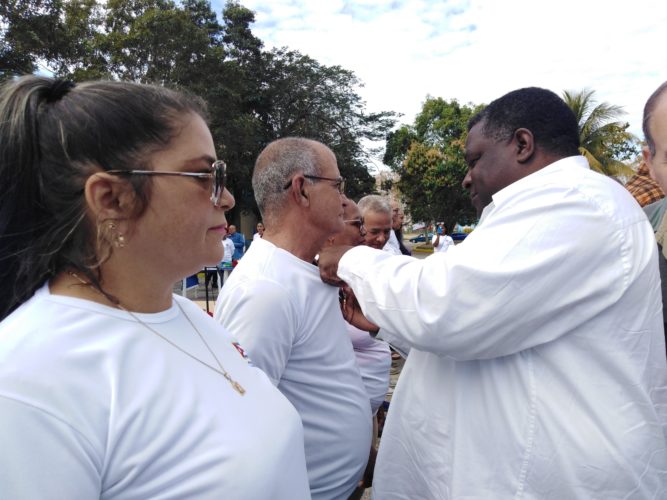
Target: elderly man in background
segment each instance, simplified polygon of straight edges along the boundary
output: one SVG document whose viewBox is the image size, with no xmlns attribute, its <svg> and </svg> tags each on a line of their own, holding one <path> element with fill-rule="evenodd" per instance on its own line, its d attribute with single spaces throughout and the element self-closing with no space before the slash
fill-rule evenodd
<svg viewBox="0 0 667 500">
<path fill-rule="evenodd" d="M 402 255 L 411 255 L 411 250 L 406 247 L 403 240 L 403 225 L 405 217 L 403 209 L 396 201 L 397 212 L 394 216 L 393 229 L 394 234 L 396 238 Z"/>
<path fill-rule="evenodd" d="M 390 205 L 392 213 L 392 230 L 389 234 L 389 237 L 383 248 L 383 250 L 396 255 L 402 255 L 401 245 L 397 236 L 396 231 L 401 229 L 404 217 L 397 200 L 390 200 Z"/>
<path fill-rule="evenodd" d="M 367 195 L 359 200 L 358 206 L 363 220 L 366 233 L 364 236 L 364 245 L 372 248 L 383 250 L 392 255 L 402 255 L 399 249 L 392 248 L 387 249 L 387 245 L 393 232 L 393 212 L 389 200 L 385 197 L 378 195 Z M 399 353 L 401 357 L 406 358 L 410 350 L 410 346 L 401 340 L 400 337 L 394 337 L 389 343 L 394 350 Z M 379 334 L 382 339 L 384 332 Z"/>
<path fill-rule="evenodd" d="M 321 253 L 319 264 L 324 280 L 334 283 L 346 282 L 353 290 L 367 317 L 391 335 L 398 333 L 413 346 L 395 392 L 379 452 L 374 481 L 374 496 L 384 499 L 431 498 L 523 498 L 538 499 L 667 498 L 667 378 L 656 249 L 652 229 L 638 204 L 621 184 L 590 170 L 587 160 L 580 156 L 577 119 L 560 97 L 545 89 L 525 88 L 499 98 L 470 120 L 465 154 L 468 170 L 464 183 L 481 218 L 476 230 L 452 251 L 432 255 L 423 260 L 402 259 L 362 247 L 333 247 Z"/>
<path fill-rule="evenodd" d="M 294 405 L 303 420 L 306 458 L 312 499 L 346 499 L 358 487 L 368 460 L 372 434 L 370 406 L 340 309 L 338 290 L 323 284 L 313 260 L 328 238 L 344 229 L 343 192 L 344 180 L 340 175 L 334 153 L 322 143 L 302 138 L 286 138 L 271 142 L 257 158 L 252 180 L 255 196 L 266 228 L 261 239 L 255 240 L 226 283 L 216 303 L 215 317 L 240 340 L 253 363 L 264 371 L 278 388 Z"/>
<path fill-rule="evenodd" d="M 643 130 L 647 144 L 643 149 L 643 157 L 651 176 L 663 190 L 667 189 L 667 82 L 663 82 L 652 94 L 645 105 L 643 116 Z M 663 318 L 664 326 L 667 334 L 667 197 L 643 208 L 652 224 L 658 245 L 659 255 L 659 266 L 662 284 Z"/>
<path fill-rule="evenodd" d="M 387 198 L 377 195 L 367 195 L 360 199 L 358 203 L 358 207 L 361 213 L 366 231 L 364 238 L 364 244 L 373 248 L 379 249 L 383 249 L 389 240 L 392 233 L 392 208 Z M 396 254 L 400 254 L 400 249 L 397 253 L 392 250 L 388 253 Z"/>
</svg>

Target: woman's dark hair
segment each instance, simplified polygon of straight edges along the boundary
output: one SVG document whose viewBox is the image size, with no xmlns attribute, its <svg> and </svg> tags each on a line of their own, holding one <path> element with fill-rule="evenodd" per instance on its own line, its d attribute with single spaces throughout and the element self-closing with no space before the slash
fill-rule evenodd
<svg viewBox="0 0 667 500">
<path fill-rule="evenodd" d="M 87 178 L 95 172 L 110 170 L 149 169 L 148 157 L 168 144 L 180 130 L 183 117 L 192 112 L 205 116 L 202 100 L 162 87 L 124 82 L 104 81 L 76 84 L 44 77 L 26 76 L 7 82 L 0 90 L 0 261 L 0 320 L 26 300 L 47 280 L 66 269 L 77 270 L 99 288 L 99 266 L 101 258 L 97 243 L 95 222 L 87 220 L 84 188 Z M 129 177 L 137 196 L 137 216 L 142 213 L 150 199 L 149 180 L 144 176 Z"/>
</svg>

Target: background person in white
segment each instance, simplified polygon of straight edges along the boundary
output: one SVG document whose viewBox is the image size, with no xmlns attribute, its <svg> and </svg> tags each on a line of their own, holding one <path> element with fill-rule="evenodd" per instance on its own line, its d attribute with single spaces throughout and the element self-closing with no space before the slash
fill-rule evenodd
<svg viewBox="0 0 667 500">
<path fill-rule="evenodd" d="M 454 245 L 454 241 L 450 236 L 446 234 L 446 230 L 444 225 L 438 225 L 435 233 L 432 237 L 432 244 L 434 248 L 434 252 L 446 252 L 450 247 Z"/>
<path fill-rule="evenodd" d="M 232 208 L 235 200 L 224 187 L 226 166 L 218 161 L 201 102 L 164 88 L 116 81 L 78 83 L 29 76 L 7 82 L 0 94 L 0 186 L 23 186 L 0 196 L 0 255 L 2 283 L 0 298 L 0 494 L 3 499 L 220 499 L 309 498 L 301 422 L 296 411 L 260 369 L 249 366 L 231 335 L 192 302 L 172 294 L 174 282 L 222 259 L 220 240 L 226 226 L 225 211 Z"/>
<path fill-rule="evenodd" d="M 395 391 L 379 451 L 373 490 L 377 498 L 515 498 L 546 499 L 667 498 L 667 378 L 656 248 L 650 226 L 638 204 L 620 184 L 591 170 L 579 151 L 577 120 L 559 96 L 544 89 L 528 88 L 508 93 L 492 103 L 470 121 L 465 155 L 469 170 L 464 182 L 482 219 L 474 232 L 446 254 L 434 254 L 423 260 L 402 259 L 361 247 L 323 250 L 319 260 L 324 279 L 337 283 L 336 274 L 352 287 L 368 319 L 391 332 L 399 332 L 413 347 Z"/>
<path fill-rule="evenodd" d="M 371 420 L 369 400 L 364 388 L 338 302 L 338 290 L 323 284 L 312 261 L 329 236 L 343 229 L 343 182 L 333 152 L 320 142 L 299 138 L 284 138 L 269 144 L 257 158 L 252 180 L 255 196 L 266 227 L 263 237 L 253 243 L 230 277 L 216 303 L 215 317 L 242 341 L 254 364 L 263 369 L 278 388 L 294 405 L 301 416 L 304 427 L 306 459 L 312 497 L 316 499 L 345 499 L 354 491 L 362 476 L 371 450 Z"/>
<path fill-rule="evenodd" d="M 402 255 L 400 244 L 396 234 L 396 232 L 401 230 L 404 217 L 400 209 L 398 202 L 391 199 L 390 204 L 392 215 L 392 231 L 389 233 L 389 237 L 382 249 L 396 255 Z"/>
<path fill-rule="evenodd" d="M 224 253 L 223 257 L 222 262 L 230 264 L 232 263 L 232 260 L 235 249 L 234 244 L 227 234 L 223 237 L 223 245 Z"/>
<path fill-rule="evenodd" d="M 253 235 L 253 241 L 262 238 L 265 228 L 262 222 L 258 222 L 256 226 L 256 231 Z"/>
<path fill-rule="evenodd" d="M 403 234 L 404 212 L 402 208 L 398 202 L 395 202 L 398 211 L 396 216 L 394 218 L 393 227 L 393 231 L 395 235 L 402 255 L 411 255 L 411 250 L 406 247 L 403 240 Z"/>
<path fill-rule="evenodd" d="M 220 285 L 222 285 L 225 281 L 231 272 L 232 268 L 233 255 L 235 251 L 235 247 L 233 242 L 227 233 L 225 233 L 222 243 L 224 252 L 222 260 L 218 267 L 218 274 L 220 278 Z"/>
</svg>

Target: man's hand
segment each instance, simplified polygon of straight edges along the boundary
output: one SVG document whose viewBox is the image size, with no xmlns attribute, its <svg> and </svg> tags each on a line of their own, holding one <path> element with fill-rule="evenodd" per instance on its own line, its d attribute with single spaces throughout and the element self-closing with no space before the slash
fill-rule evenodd
<svg viewBox="0 0 667 500">
<path fill-rule="evenodd" d="M 368 332 L 372 335 L 378 334 L 379 327 L 367 319 L 363 313 L 353 291 L 347 285 L 340 288 L 340 304 L 344 319 L 349 323 L 359 329 Z"/>
<path fill-rule="evenodd" d="M 345 283 L 337 276 L 338 264 L 344 253 L 354 247 L 350 246 L 333 246 L 322 249 L 319 254 L 318 266 L 320 270 L 320 274 L 322 281 L 328 284 L 339 287 L 343 286 Z"/>
</svg>

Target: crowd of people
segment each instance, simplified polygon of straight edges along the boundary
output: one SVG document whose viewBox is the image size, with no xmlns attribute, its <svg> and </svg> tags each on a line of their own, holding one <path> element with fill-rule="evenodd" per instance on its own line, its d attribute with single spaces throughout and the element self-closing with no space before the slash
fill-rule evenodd
<svg viewBox="0 0 667 500">
<path fill-rule="evenodd" d="M 204 104 L 198 98 L 158 86 L 121 82 L 74 83 L 40 76 L 27 76 L 7 82 L 0 92 L 0 278 L 0 490 L 2 498 L 112 498 L 356 499 L 371 485 L 375 499 L 644 499 L 667 498 L 667 363 L 663 318 L 667 276 L 667 201 L 641 207 L 623 185 L 592 171 L 580 153 L 576 117 L 558 95 L 540 88 L 520 88 L 493 101 L 469 121 L 465 152 L 468 171 L 463 183 L 480 218 L 476 230 L 456 246 L 441 225 L 433 235 L 434 255 L 415 260 L 402 241 L 403 212 L 398 201 L 372 194 L 355 201 L 347 198 L 335 155 L 327 145 L 307 138 L 285 137 L 268 144 L 256 160 L 251 182 L 262 219 L 247 251 L 244 237 L 224 216 L 236 203 L 226 187 L 227 165 L 217 158 Z M 645 165 L 656 184 L 667 190 L 667 81 L 648 100 L 644 111 Z M 226 272 L 212 318 L 187 299 L 173 294 L 173 284 L 207 266 Z M 392 349 L 406 358 L 378 447 L 377 413 L 387 393 Z"/>
</svg>

